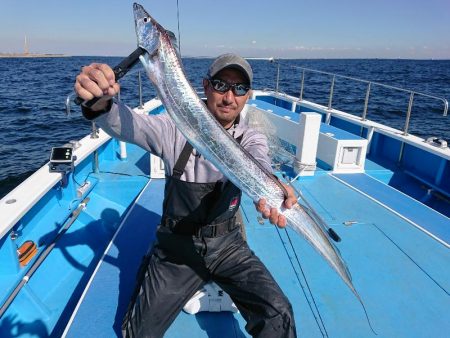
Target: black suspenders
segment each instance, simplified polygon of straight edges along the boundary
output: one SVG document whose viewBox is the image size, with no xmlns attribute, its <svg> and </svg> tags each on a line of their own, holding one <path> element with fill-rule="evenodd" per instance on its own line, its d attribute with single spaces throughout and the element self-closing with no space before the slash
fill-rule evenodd
<svg viewBox="0 0 450 338">
<path fill-rule="evenodd" d="M 177 179 L 179 179 L 182 175 L 184 171 L 184 169 L 189 159 L 191 153 L 193 149 L 192 145 L 187 141 L 186 141 L 185 145 L 177 160 L 173 169 L 173 173 L 172 176 Z"/>
</svg>

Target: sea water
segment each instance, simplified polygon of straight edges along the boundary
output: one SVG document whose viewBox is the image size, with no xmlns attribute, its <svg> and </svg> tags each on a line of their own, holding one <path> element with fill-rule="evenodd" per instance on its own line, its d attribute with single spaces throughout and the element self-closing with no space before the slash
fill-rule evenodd
<svg viewBox="0 0 450 338">
<path fill-rule="evenodd" d="M 78 106 L 72 105 L 71 116 L 66 116 L 65 99 L 73 90 L 75 78 L 83 66 L 95 62 L 104 62 L 114 66 L 122 60 L 118 57 L 66 57 L 62 58 L 4 58 L 0 60 L 0 199 L 48 161 L 52 147 L 62 145 L 71 140 L 77 140 L 90 133 L 90 123 L 82 117 Z M 250 60 L 254 73 L 254 89 L 275 88 L 278 68 L 280 64 L 279 90 L 299 98 L 301 85 L 302 67 L 366 80 L 434 95 L 450 100 L 450 60 L 390 60 L 368 59 L 322 59 L 318 60 L 280 60 L 273 62 L 262 60 Z M 410 97 L 409 93 L 372 85 L 366 118 L 403 130 L 405 123 L 405 118 Z M 442 137 L 450 143 L 450 119 L 442 116 L 444 107 L 441 101 L 419 96 L 415 93 L 409 132 L 426 139 L 431 136 Z M 367 83 L 336 76 L 333 90 L 332 107 L 362 117 L 367 87 Z M 303 98 L 328 106 L 331 86 L 332 76 L 305 71 Z M 211 60 L 202 58 L 184 58 L 183 63 L 188 77 L 195 88 L 200 88 Z M 134 72 L 121 80 L 121 100 L 132 106 L 139 105 L 138 86 L 138 74 Z M 144 102 L 154 97 L 155 92 L 146 76 L 142 76 Z"/>
</svg>

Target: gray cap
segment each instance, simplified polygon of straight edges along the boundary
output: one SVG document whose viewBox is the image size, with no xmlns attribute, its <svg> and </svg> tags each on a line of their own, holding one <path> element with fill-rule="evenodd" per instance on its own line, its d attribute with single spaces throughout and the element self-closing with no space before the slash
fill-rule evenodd
<svg viewBox="0 0 450 338">
<path fill-rule="evenodd" d="M 252 84 L 253 74 L 252 69 L 249 63 L 243 58 L 235 54 L 230 53 L 228 54 L 223 54 L 216 58 L 210 66 L 207 74 L 209 77 L 213 77 L 222 70 L 226 68 L 233 68 L 238 70 L 242 72 L 246 76 L 248 80 L 250 85 Z"/>
</svg>

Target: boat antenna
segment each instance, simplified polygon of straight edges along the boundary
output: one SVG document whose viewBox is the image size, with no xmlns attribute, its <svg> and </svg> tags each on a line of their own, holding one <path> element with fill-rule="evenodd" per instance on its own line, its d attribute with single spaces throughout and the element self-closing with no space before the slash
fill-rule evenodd
<svg viewBox="0 0 450 338">
<path fill-rule="evenodd" d="M 180 32 L 180 28 L 179 11 L 179 1 L 177 0 L 177 16 L 178 32 L 178 50 L 180 58 L 181 58 L 181 43 Z"/>
<path fill-rule="evenodd" d="M 29 54 L 28 44 L 27 41 L 27 37 L 25 34 L 24 43 L 24 54 L 27 55 Z"/>
</svg>

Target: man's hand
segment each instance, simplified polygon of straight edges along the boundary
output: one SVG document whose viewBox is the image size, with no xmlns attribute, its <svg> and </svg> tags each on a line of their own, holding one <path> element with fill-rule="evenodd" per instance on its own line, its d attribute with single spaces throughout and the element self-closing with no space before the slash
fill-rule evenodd
<svg viewBox="0 0 450 338">
<path fill-rule="evenodd" d="M 115 76 L 113 70 L 107 64 L 92 63 L 91 65 L 83 67 L 81 72 L 76 78 L 74 89 L 78 96 L 84 100 L 90 100 L 96 97 L 102 97 L 91 109 L 94 111 L 103 109 L 108 105 L 108 101 L 119 92 L 120 88 L 119 84 L 115 80 Z"/>
<path fill-rule="evenodd" d="M 269 208 L 266 204 L 266 199 L 260 199 L 256 204 L 256 209 L 261 213 L 263 218 L 268 219 L 271 223 L 276 225 L 281 228 L 285 227 L 287 224 L 286 218 L 281 214 L 279 214 L 277 208 Z M 297 203 L 297 198 L 295 195 L 293 188 L 287 185 L 283 184 L 288 194 L 288 195 L 283 204 L 284 208 L 290 209 L 293 205 Z"/>
</svg>

